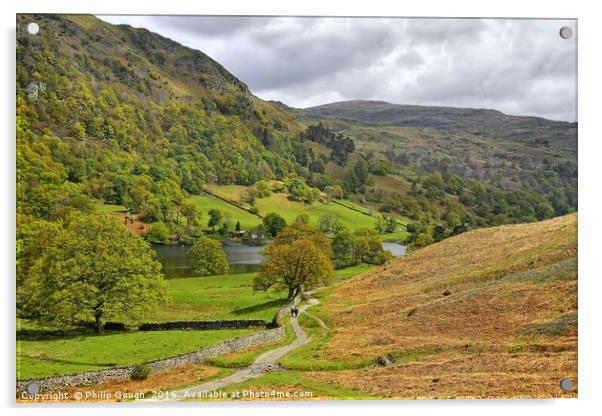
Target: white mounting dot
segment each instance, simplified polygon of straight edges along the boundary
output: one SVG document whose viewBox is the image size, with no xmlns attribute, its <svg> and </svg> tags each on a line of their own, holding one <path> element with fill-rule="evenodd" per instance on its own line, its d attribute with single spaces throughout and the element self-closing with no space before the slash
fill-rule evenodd
<svg viewBox="0 0 602 416">
<path fill-rule="evenodd" d="M 32 35 L 36 35 L 39 31 L 39 29 L 40 29 L 38 24 L 34 22 L 32 22 L 27 25 L 27 29 L 28 33 Z"/>
</svg>

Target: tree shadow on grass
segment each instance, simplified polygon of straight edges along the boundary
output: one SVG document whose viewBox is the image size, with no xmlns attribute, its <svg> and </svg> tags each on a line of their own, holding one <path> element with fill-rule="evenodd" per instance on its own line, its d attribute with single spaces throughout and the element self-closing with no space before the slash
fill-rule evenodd
<svg viewBox="0 0 602 416">
<path fill-rule="evenodd" d="M 273 300 L 263 303 L 242 308 L 235 309 L 233 312 L 234 315 L 243 315 L 255 313 L 265 311 L 272 308 L 281 306 L 287 303 L 287 299 L 276 299 L 278 300 Z"/>
</svg>

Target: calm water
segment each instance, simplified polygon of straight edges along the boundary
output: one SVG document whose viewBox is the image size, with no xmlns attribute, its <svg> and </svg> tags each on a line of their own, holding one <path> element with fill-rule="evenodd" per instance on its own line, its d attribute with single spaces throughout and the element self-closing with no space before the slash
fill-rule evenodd
<svg viewBox="0 0 602 416">
<path fill-rule="evenodd" d="M 165 276 L 168 279 L 198 276 L 194 271 L 188 262 L 187 254 L 191 247 L 190 245 L 167 245 L 153 244 L 152 246 L 157 254 L 157 259 L 162 263 Z M 223 247 L 230 265 L 230 273 L 245 273 L 257 271 L 263 257 L 257 252 L 263 248 L 258 246 L 234 245 L 224 244 Z M 383 246 L 385 250 L 389 250 L 395 256 L 401 256 L 405 255 L 405 246 L 395 243 L 384 242 Z"/>
<path fill-rule="evenodd" d="M 406 246 L 397 243 L 389 242 L 383 242 L 383 246 L 384 250 L 388 250 L 389 251 L 396 257 L 400 256 L 404 256 L 406 253 Z"/>
<path fill-rule="evenodd" d="M 151 244 L 157 255 L 157 259 L 162 263 L 166 279 L 199 276 L 188 263 L 187 254 L 192 245 L 175 244 L 171 245 Z M 234 245 L 223 244 L 223 248 L 230 265 L 230 273 L 244 273 L 258 271 L 262 256 L 257 252 L 263 248 L 258 246 Z"/>
</svg>

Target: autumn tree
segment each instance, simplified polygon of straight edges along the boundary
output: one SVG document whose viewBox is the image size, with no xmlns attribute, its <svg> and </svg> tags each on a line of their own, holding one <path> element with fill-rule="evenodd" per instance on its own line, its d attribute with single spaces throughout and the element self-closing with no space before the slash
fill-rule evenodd
<svg viewBox="0 0 602 416">
<path fill-rule="evenodd" d="M 383 215 L 383 217 L 376 222 L 374 227 L 377 232 L 382 233 L 394 233 L 397 229 L 398 223 L 396 219 L 392 216 Z"/>
<path fill-rule="evenodd" d="M 24 301 L 24 311 L 42 323 L 60 325 L 69 325 L 93 321 L 97 331 L 101 331 L 105 322 L 110 319 L 138 319 L 153 312 L 166 298 L 166 288 L 161 267 L 148 243 L 121 225 L 118 221 L 106 216 L 77 214 L 69 217 L 64 225 L 53 233 L 53 237 L 45 241 L 46 245 L 28 271 L 19 294 Z"/>
<path fill-rule="evenodd" d="M 293 298 L 302 291 L 330 282 L 334 275 L 334 268 L 331 258 L 330 242 L 326 236 L 318 230 L 306 224 L 296 224 L 284 229 L 278 236 L 263 252 L 264 259 L 261 265 L 260 272 L 254 280 L 253 285 L 254 290 L 287 289 L 289 298 Z"/>
<path fill-rule="evenodd" d="M 210 275 L 226 274 L 229 270 L 229 265 L 227 259 L 220 242 L 206 237 L 200 237 L 195 242 L 188 254 L 188 259 L 193 268 L 200 274 L 205 276 Z"/>
<path fill-rule="evenodd" d="M 260 180 L 255 184 L 255 188 L 258 199 L 259 198 L 269 197 L 271 195 L 271 191 L 269 183 L 265 180 Z"/>
</svg>

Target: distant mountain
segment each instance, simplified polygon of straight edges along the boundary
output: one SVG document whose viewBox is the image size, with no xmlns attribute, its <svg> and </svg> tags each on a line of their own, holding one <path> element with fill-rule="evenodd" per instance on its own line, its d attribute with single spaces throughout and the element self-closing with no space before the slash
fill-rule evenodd
<svg viewBox="0 0 602 416">
<path fill-rule="evenodd" d="M 565 149 L 576 149 L 577 141 L 577 123 L 549 120 L 537 117 L 510 116 L 496 110 L 391 104 L 383 101 L 354 100 L 331 103 L 299 110 L 300 114 L 316 117 L 340 118 L 382 125 L 436 129 L 452 132 L 461 132 L 525 141 L 545 143 Z"/>
</svg>

